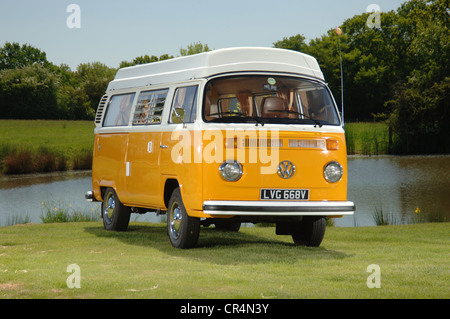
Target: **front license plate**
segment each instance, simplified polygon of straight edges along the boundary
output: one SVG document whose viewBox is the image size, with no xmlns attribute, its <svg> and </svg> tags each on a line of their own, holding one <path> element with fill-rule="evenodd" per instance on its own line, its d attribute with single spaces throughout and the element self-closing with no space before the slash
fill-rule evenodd
<svg viewBox="0 0 450 319">
<path fill-rule="evenodd" d="M 260 200 L 309 200 L 309 190 L 307 189 L 261 189 L 260 192 Z"/>
</svg>

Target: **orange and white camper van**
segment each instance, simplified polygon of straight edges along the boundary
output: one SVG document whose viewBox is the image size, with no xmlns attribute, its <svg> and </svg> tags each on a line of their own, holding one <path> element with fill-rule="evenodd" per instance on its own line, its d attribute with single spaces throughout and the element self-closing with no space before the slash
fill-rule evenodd
<svg viewBox="0 0 450 319">
<path fill-rule="evenodd" d="M 336 104 L 315 58 L 295 51 L 270 48 L 230 48 L 120 69 L 101 100 L 97 111 L 92 173 L 92 190 L 85 195 L 88 200 L 102 202 L 102 215 L 105 229 L 123 231 L 127 229 L 131 213 L 154 212 L 167 215 L 167 232 L 171 244 L 178 248 L 188 248 L 197 245 L 201 225 L 237 231 L 242 223 L 270 222 L 276 224 L 276 234 L 291 235 L 296 245 L 319 246 L 324 236 L 327 218 L 354 214 L 354 203 L 347 200 L 347 156 L 343 126 Z"/>
</svg>

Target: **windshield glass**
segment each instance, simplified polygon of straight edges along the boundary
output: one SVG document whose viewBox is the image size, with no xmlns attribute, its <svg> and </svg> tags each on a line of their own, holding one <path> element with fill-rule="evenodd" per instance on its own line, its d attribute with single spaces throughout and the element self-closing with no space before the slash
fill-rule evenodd
<svg viewBox="0 0 450 319">
<path fill-rule="evenodd" d="M 203 110 L 203 118 L 205 122 L 228 123 L 243 123 L 247 122 L 266 123 L 291 124 L 334 125 L 340 125 L 338 114 L 328 89 L 319 82 L 294 77 L 276 76 L 250 76 L 241 76 L 220 78 L 214 79 L 209 82 L 206 88 Z"/>
</svg>

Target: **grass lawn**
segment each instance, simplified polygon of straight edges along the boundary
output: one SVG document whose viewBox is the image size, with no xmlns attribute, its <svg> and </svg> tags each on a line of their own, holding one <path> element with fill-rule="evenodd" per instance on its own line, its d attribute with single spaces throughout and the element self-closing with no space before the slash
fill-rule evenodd
<svg viewBox="0 0 450 319">
<path fill-rule="evenodd" d="M 94 123 L 91 121 L 68 121 L 46 120 L 0 120 L 0 173 L 11 174 L 22 174 L 37 173 L 57 171 L 64 171 L 68 169 L 90 169 L 92 160 L 92 150 L 94 138 Z"/>
<path fill-rule="evenodd" d="M 260 227 L 242 228 L 239 233 L 220 232 L 213 228 L 202 228 L 198 247 L 190 250 L 175 249 L 170 246 L 166 233 L 165 224 L 131 223 L 128 232 L 106 232 L 100 222 L 81 222 L 77 223 L 19 225 L 0 228 L 0 298 L 165 298 L 169 299 L 186 298 L 248 298 L 252 299 L 281 298 L 434 298 L 450 298 L 450 248 L 449 223 L 418 224 L 395 226 L 343 228 L 339 227 L 328 227 L 323 244 L 318 248 L 295 247 L 289 236 L 276 236 L 273 227 Z M 80 267 L 80 288 L 68 288 L 66 281 L 71 274 L 66 268 L 73 263 Z M 372 272 L 367 271 L 368 266 L 374 264 L 379 265 L 381 288 L 368 288 L 367 281 Z"/>
<path fill-rule="evenodd" d="M 10 145 L 35 151 L 42 147 L 46 147 L 59 154 L 63 154 L 70 158 L 79 151 L 87 149 L 92 149 L 94 138 L 94 130 L 95 126 L 93 121 L 37 120 L 0 120 L 0 145 Z"/>
</svg>

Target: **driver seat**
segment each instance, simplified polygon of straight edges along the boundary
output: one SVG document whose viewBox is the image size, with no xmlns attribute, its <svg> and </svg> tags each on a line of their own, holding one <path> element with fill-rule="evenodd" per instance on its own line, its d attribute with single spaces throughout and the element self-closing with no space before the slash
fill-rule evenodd
<svg viewBox="0 0 450 319">
<path fill-rule="evenodd" d="M 287 108 L 287 107 L 283 99 L 278 97 L 265 97 L 262 102 L 261 105 L 261 117 L 266 118 L 281 118 L 288 117 L 289 114 L 286 112 Z"/>
</svg>

